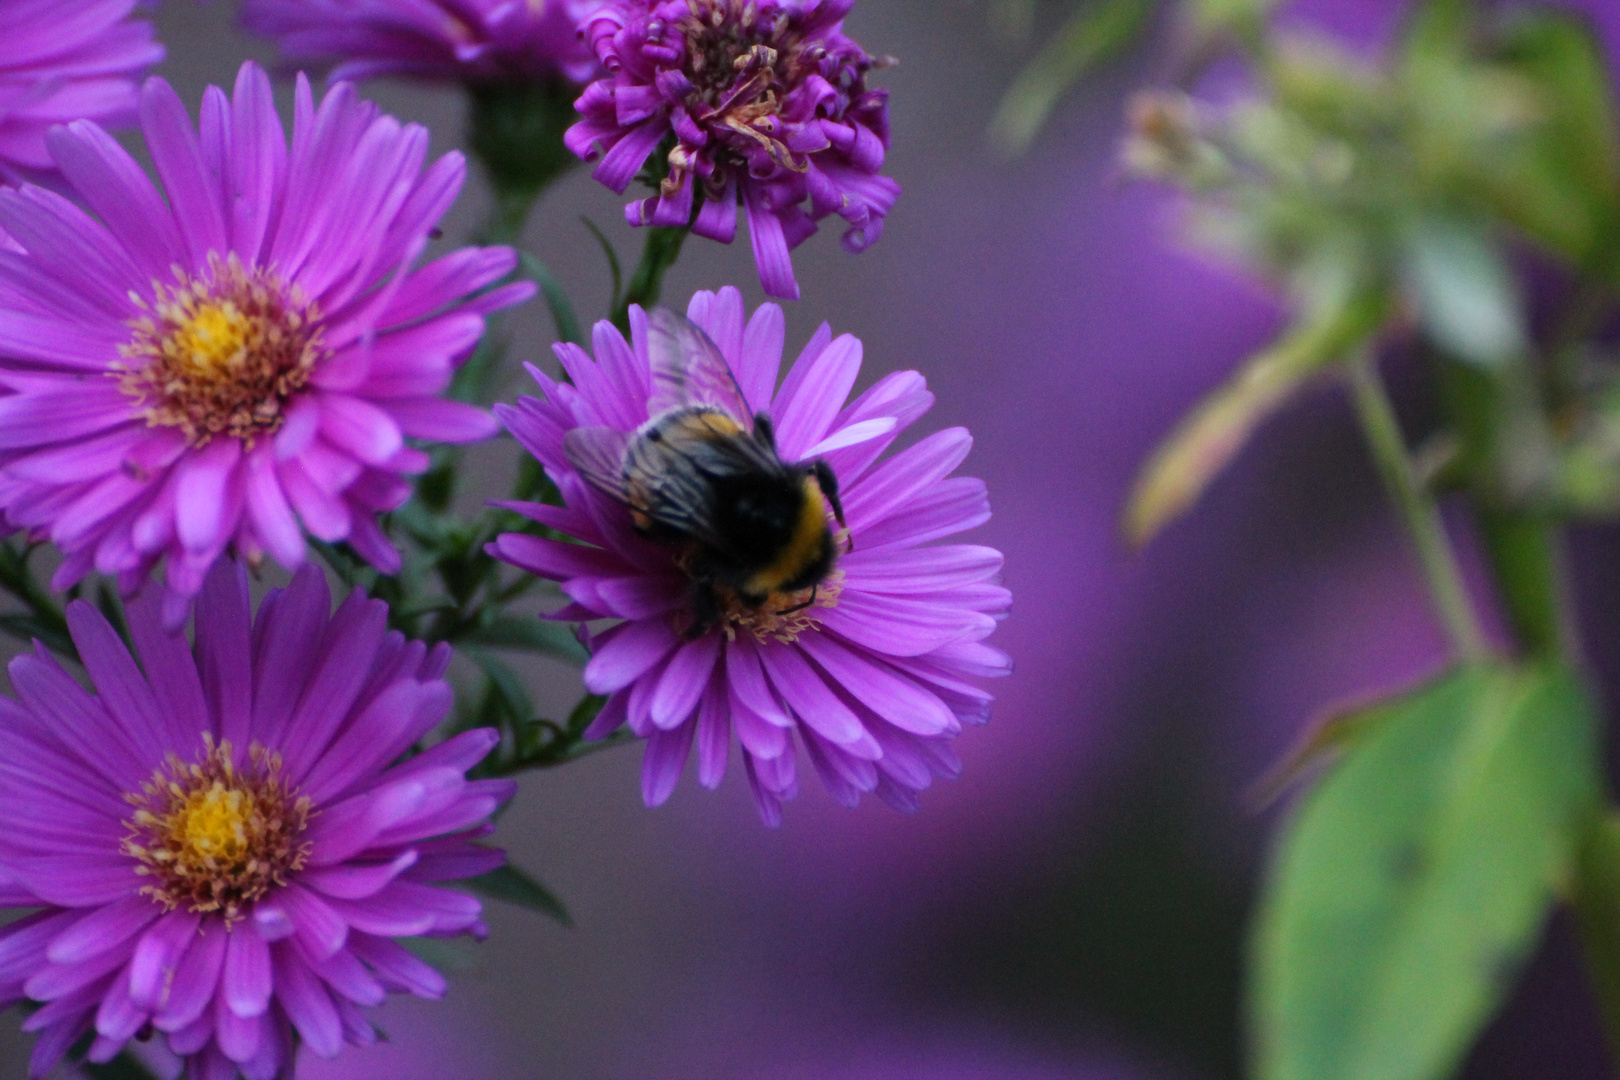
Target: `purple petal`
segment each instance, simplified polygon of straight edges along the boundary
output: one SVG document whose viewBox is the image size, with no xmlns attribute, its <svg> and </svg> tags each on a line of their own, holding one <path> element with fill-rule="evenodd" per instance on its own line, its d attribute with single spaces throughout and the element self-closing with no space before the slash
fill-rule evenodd
<svg viewBox="0 0 1620 1080">
<path fill-rule="evenodd" d="M 655 730 L 648 739 L 644 757 L 642 775 L 642 788 L 645 804 L 650 807 L 662 805 L 673 792 L 687 759 L 697 723 L 694 719 L 669 730 Z"/>
</svg>

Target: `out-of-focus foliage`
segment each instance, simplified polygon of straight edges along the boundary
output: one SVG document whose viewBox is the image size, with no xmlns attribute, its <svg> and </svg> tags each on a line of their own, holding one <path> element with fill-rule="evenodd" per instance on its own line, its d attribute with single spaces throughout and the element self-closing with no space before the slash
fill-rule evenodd
<svg viewBox="0 0 1620 1080">
<path fill-rule="evenodd" d="M 1249 980 L 1257 1080 L 1438 1080 L 1451 1074 L 1504 997 L 1561 891 L 1579 905 L 1595 987 L 1620 1038 L 1620 840 L 1602 805 L 1595 711 L 1585 687 L 1557 531 L 1569 519 L 1620 514 L 1620 368 L 1602 328 L 1620 311 L 1620 147 L 1612 74 L 1589 26 L 1573 14 L 1537 5 L 1434 0 L 1415 6 L 1397 48 L 1377 61 L 1353 56 L 1319 39 L 1283 33 L 1268 21 L 1268 5 L 1221 0 L 1189 6 L 1198 49 L 1235 48 L 1251 76 L 1250 90 L 1217 107 L 1175 89 L 1144 92 L 1132 103 L 1124 161 L 1133 172 L 1186 190 L 1193 236 L 1275 285 L 1292 316 L 1288 327 L 1194 409 L 1147 462 L 1124 518 L 1127 537 L 1140 544 L 1192 505 L 1258 426 L 1319 372 L 1346 374 L 1373 455 L 1409 530 L 1458 660 L 1441 680 L 1340 721 L 1323 741 L 1341 756 L 1284 825 L 1255 930 Z M 1513 640 L 1508 655 L 1492 655 L 1434 500 L 1446 491 L 1465 495 Z M 1443 417 L 1421 453 L 1411 454 L 1375 369 L 1379 352 L 1396 343 L 1425 362 Z"/>
<path fill-rule="evenodd" d="M 1413 323 L 1437 350 L 1453 360 L 1498 371 L 1505 388 L 1538 348 L 1567 348 L 1567 342 L 1532 343 L 1515 258 L 1537 248 L 1598 289 L 1620 283 L 1620 162 L 1608 71 L 1587 27 L 1570 15 L 1533 8 L 1510 12 L 1488 26 L 1436 4 L 1417 17 L 1401 56 L 1379 67 L 1315 39 L 1272 36 L 1252 55 L 1259 93 L 1223 110 L 1211 109 L 1175 91 L 1151 92 L 1134 103 L 1126 163 L 1140 174 L 1177 182 L 1195 194 L 1193 229 L 1200 240 L 1252 267 L 1284 290 L 1297 314 L 1294 329 L 1256 358 L 1179 430 L 1146 470 L 1126 521 L 1139 542 L 1191 503 L 1265 413 L 1283 404 L 1303 379 L 1260 378 L 1284 351 L 1298 376 L 1348 355 L 1362 342 Z M 1606 512 L 1615 508 L 1612 406 L 1579 393 L 1584 383 L 1613 383 L 1612 368 L 1591 354 L 1560 357 L 1540 391 L 1571 408 L 1557 418 L 1559 439 L 1510 439 L 1516 449 L 1477 448 L 1492 474 L 1475 478 L 1522 501 L 1575 502 Z M 1514 393 L 1499 404 L 1515 416 L 1540 407 Z"/>
<path fill-rule="evenodd" d="M 1252 1003 L 1257 1029 L 1257 1075 L 1266 1080 L 1410 1080 L 1449 1075 L 1462 1051 L 1511 986 L 1506 979 L 1532 944 L 1556 885 L 1566 875 L 1577 825 L 1594 800 L 1592 710 L 1577 680 L 1561 670 L 1490 667 L 1461 670 L 1410 696 L 1377 706 L 1355 718 L 1352 753 L 1306 800 L 1273 866 L 1273 879 L 1256 934 Z"/>
</svg>

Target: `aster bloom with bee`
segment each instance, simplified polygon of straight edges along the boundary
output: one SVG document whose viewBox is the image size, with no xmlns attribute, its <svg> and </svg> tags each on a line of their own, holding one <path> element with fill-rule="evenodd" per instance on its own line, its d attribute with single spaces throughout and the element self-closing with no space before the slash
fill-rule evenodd
<svg viewBox="0 0 1620 1080">
<path fill-rule="evenodd" d="M 141 125 L 167 199 L 101 127 L 83 120 L 52 132 L 51 150 L 64 178 L 91 213 L 57 194 L 33 186 L 0 192 L 0 226 L 21 250 L 0 253 L 0 502 L 9 525 L 55 541 L 65 556 L 52 584 L 63 589 L 94 569 L 117 578 L 129 594 L 163 561 L 171 625 L 179 623 L 210 567 L 226 548 L 296 567 L 305 556 L 304 530 L 326 541 L 343 540 L 384 572 L 398 571 L 401 558 L 375 523 L 378 514 L 401 505 L 428 460 L 406 437 L 462 443 L 494 434 L 494 421 L 482 410 L 438 398 L 483 333 L 484 314 L 530 295 L 527 283 L 485 290 L 512 270 L 516 256 L 507 248 L 461 249 L 419 266 L 437 222 L 462 186 L 466 164 L 456 153 L 426 165 L 427 131 L 401 124 L 339 83 L 317 104 L 305 79 L 297 81 L 291 142 L 282 130 L 265 73 L 250 63 L 242 68 L 232 97 L 211 87 L 195 129 L 174 91 L 161 79 L 148 80 L 141 97 Z"/>
<path fill-rule="evenodd" d="M 501 420 L 558 484 L 565 506 L 514 504 L 515 509 L 583 544 L 506 533 L 490 549 L 502 559 L 559 583 L 571 602 L 552 617 L 578 621 L 621 620 L 594 636 L 585 684 L 608 698 L 590 733 L 598 738 L 625 724 L 647 740 L 643 795 L 654 806 L 669 797 L 695 742 L 702 785 L 721 782 L 734 732 L 762 816 L 773 825 L 796 790 L 800 746 L 834 796 L 850 805 L 869 792 L 908 810 L 933 777 L 959 771 L 951 742 L 963 723 L 985 719 L 991 697 L 974 680 L 1007 672 L 1008 658 L 984 641 L 1008 607 L 997 550 L 969 544 L 933 544 L 989 519 L 984 483 L 952 475 L 972 444 L 964 429 L 943 430 L 884 460 L 884 451 L 934 400 L 917 372 L 893 373 L 846 405 L 861 363 L 861 343 L 821 327 L 777 387 L 785 333 L 781 308 L 766 303 L 747 319 L 739 292 L 696 294 L 686 317 L 631 308 L 631 343 L 605 322 L 594 328 L 594 359 L 575 345 L 556 346 L 571 383 L 531 370 L 544 394 L 497 410 Z"/>
<path fill-rule="evenodd" d="M 45 179 L 56 168 L 46 144 L 46 133 L 52 125 L 87 118 L 107 126 L 124 126 L 135 119 L 139 76 L 164 57 L 164 48 L 155 41 L 151 24 L 130 18 L 139 0 L 0 0 L 0 183 Z"/>
<path fill-rule="evenodd" d="M 238 563 L 220 561 L 196 603 L 196 647 L 162 627 L 161 604 L 150 589 L 130 607 L 129 620 L 140 666 L 106 620 L 83 600 L 70 605 L 67 618 L 95 692 L 87 692 L 42 649 L 11 662 L 15 700 L 0 697 L 0 905 L 38 909 L 0 929 L 0 1001 L 40 1003 L 23 1027 L 39 1034 L 30 1075 L 42 1076 L 87 1032 L 91 1061 L 109 1061 L 131 1038 L 153 1032 L 188 1063 L 189 1080 L 269 1080 L 286 1074 L 295 1040 L 322 1057 L 377 1038 L 361 1008 L 380 1004 L 389 990 L 436 998 L 445 988 L 438 974 L 391 938 L 483 933 L 479 900 L 439 884 L 490 871 L 504 863 L 501 852 L 479 845 L 495 809 L 514 792 L 509 781 L 468 781 L 464 775 L 498 740 L 492 729 L 466 732 L 394 765 L 395 761 L 446 716 L 448 646 L 429 648 L 386 630 L 386 606 L 355 591 L 334 613 L 323 575 L 307 566 L 250 615 L 247 577 Z"/>
<path fill-rule="evenodd" d="M 567 144 L 580 157 L 599 160 L 593 175 L 616 192 L 622 192 L 650 160 L 659 194 L 626 207 L 631 225 L 691 226 L 696 234 L 729 243 L 736 234 L 739 201 L 745 212 L 761 282 L 769 296 L 798 298 L 789 252 L 816 230 L 815 221 L 836 213 L 848 222 L 842 243 L 855 253 L 875 242 L 901 188 L 880 174 L 888 141 L 887 92 L 866 85 L 875 61 L 841 31 L 851 0 L 615 0 L 585 20 L 586 33 L 609 76 L 589 85 L 577 104 L 582 120 L 567 132 Z"/>
<path fill-rule="evenodd" d="M 275 39 L 289 60 L 333 65 L 332 78 L 360 80 L 386 74 L 469 81 L 528 79 L 582 83 L 597 71 L 596 59 L 579 34 L 579 19 L 602 0 L 272 0 L 244 0 L 241 17 L 245 28 Z"/>
</svg>

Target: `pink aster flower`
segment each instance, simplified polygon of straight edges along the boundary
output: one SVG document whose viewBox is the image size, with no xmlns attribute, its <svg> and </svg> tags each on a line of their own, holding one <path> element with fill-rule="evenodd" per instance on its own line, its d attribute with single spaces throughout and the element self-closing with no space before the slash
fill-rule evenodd
<svg viewBox="0 0 1620 1080">
<path fill-rule="evenodd" d="M 917 372 L 892 373 L 846 406 L 863 357 L 860 341 L 820 328 L 777 388 L 784 338 L 783 311 L 765 303 L 748 320 L 738 291 L 694 296 L 688 312 L 734 377 L 710 380 L 710 402 L 744 429 L 774 428 L 774 452 L 787 467 L 809 478 L 817 460 L 832 470 L 847 530 L 837 529 L 836 563 L 819 582 L 747 603 L 737 590 L 715 587 L 717 615 L 695 612 L 694 545 L 636 526 L 631 505 L 606 493 L 580 450 L 602 431 L 617 432 L 624 445 L 671 412 L 660 403 L 668 383 L 651 359 L 675 347 L 664 328 L 680 317 L 631 309 L 632 345 L 605 321 L 594 328 L 594 360 L 575 345 L 555 347 L 572 385 L 530 368 L 545 397 L 496 408 L 501 420 L 558 484 L 564 507 L 518 504 L 513 507 L 582 544 L 506 533 L 491 548 L 494 555 L 560 584 L 571 603 L 550 617 L 575 621 L 620 620 L 594 636 L 584 682 L 608 698 L 589 735 L 598 738 L 625 724 L 647 741 L 642 790 L 650 806 L 669 797 L 695 741 L 700 782 L 711 789 L 723 778 L 733 731 L 761 814 L 772 825 L 797 789 L 797 750 L 800 746 L 834 797 L 852 806 L 865 791 L 907 810 L 935 775 L 954 776 L 960 767 L 950 743 L 963 723 L 986 719 L 990 696 L 972 680 L 1007 672 L 1007 657 L 984 642 L 1010 601 L 996 581 L 1002 555 L 981 545 L 931 543 L 979 525 L 990 517 L 983 481 L 952 475 L 972 443 L 964 429 L 941 431 L 880 462 L 885 450 L 934 400 Z M 817 499 L 830 524 L 835 503 Z"/>
<path fill-rule="evenodd" d="M 569 148 L 587 161 L 601 155 L 593 175 L 621 194 L 666 139 L 668 157 L 653 164 L 662 175 L 658 196 L 629 204 L 626 211 L 631 225 L 687 225 L 700 235 L 728 243 L 735 237 L 739 200 L 745 210 L 761 283 L 769 296 L 798 298 L 789 252 L 816 230 L 815 221 L 835 212 L 849 223 L 842 243 L 856 253 L 878 240 L 884 219 L 901 192 L 898 183 L 879 175 L 889 138 L 887 92 L 866 86 L 875 61 L 842 32 L 842 20 L 854 0 L 615 0 L 586 20 L 586 33 L 609 75 L 589 86 L 576 105 L 583 118 L 565 135 Z"/>
<path fill-rule="evenodd" d="M 53 125 L 86 118 L 107 126 L 123 126 L 135 120 L 139 75 L 165 55 L 148 23 L 129 18 L 138 0 L 0 0 L 0 181 L 14 183 L 46 177 L 55 167 L 46 145 L 46 133 Z"/>
<path fill-rule="evenodd" d="M 101 127 L 83 120 L 51 132 L 51 149 L 66 181 L 91 212 L 39 187 L 0 191 L 0 225 L 23 251 L 0 251 L 0 444 L 0 504 L 10 525 L 53 539 L 65 556 L 52 585 L 63 589 L 95 568 L 133 591 L 157 563 L 165 561 L 171 624 L 178 624 L 209 568 L 226 548 L 296 567 L 306 555 L 302 528 L 325 541 L 345 540 L 384 572 L 397 572 L 401 560 L 374 520 L 409 497 L 407 475 L 426 469 L 427 459 L 406 437 L 457 442 L 487 438 L 497 429 L 485 411 L 437 398 L 482 334 L 484 313 L 524 299 L 533 288 L 519 283 L 474 295 L 512 271 L 516 257 L 506 248 L 462 249 L 417 266 L 432 231 L 465 179 L 464 158 L 452 153 L 425 167 L 428 132 L 386 116 L 340 83 L 316 106 L 306 80 L 298 80 L 290 145 L 275 111 L 268 77 L 251 63 L 242 67 L 232 99 L 214 87 L 205 95 L 199 132 L 167 82 L 152 78 L 141 93 L 141 125 L 167 199 Z"/>
<path fill-rule="evenodd" d="M 333 65 L 332 78 L 359 80 L 381 75 L 401 75 L 472 82 L 557 79 L 581 84 L 597 70 L 595 58 L 579 33 L 579 18 L 602 0 L 244 0 L 241 19 L 247 29 L 275 39 L 287 59 Z"/>
<path fill-rule="evenodd" d="M 503 854 L 473 842 L 491 832 L 490 815 L 514 791 L 511 782 L 465 779 L 498 739 L 490 728 L 461 734 L 403 761 L 397 760 L 446 716 L 452 694 L 443 677 L 450 653 L 386 631 L 386 606 L 356 591 L 334 613 L 323 574 L 307 566 L 250 614 L 247 576 L 238 564 L 223 560 L 210 575 L 196 607 L 196 645 L 165 629 L 152 589 L 129 607 L 139 665 L 102 615 L 82 600 L 68 606 L 68 621 L 94 691 L 88 693 L 41 648 L 10 663 L 15 699 L 0 699 L 0 906 L 40 909 L 0 929 L 0 1001 L 41 1003 L 23 1027 L 39 1034 L 30 1073 L 41 1077 L 88 1031 L 92 1061 L 107 1061 L 138 1034 L 154 1033 L 187 1062 L 190 1080 L 270 1080 L 284 1075 L 296 1038 L 320 1057 L 376 1039 L 362 1007 L 380 1004 L 389 990 L 436 998 L 445 991 L 442 977 L 391 938 L 485 933 L 478 899 L 439 885 L 501 866 Z"/>
</svg>

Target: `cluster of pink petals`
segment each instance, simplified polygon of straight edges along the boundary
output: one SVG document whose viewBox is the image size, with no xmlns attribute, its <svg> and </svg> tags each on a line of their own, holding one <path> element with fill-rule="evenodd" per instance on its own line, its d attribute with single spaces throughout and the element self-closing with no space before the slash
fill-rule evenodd
<svg viewBox="0 0 1620 1080">
<path fill-rule="evenodd" d="M 171 625 L 179 622 L 211 565 L 229 547 L 252 559 L 266 553 L 290 568 L 306 557 L 304 530 L 325 541 L 346 541 L 385 573 L 398 570 L 401 558 L 376 524 L 377 515 L 402 505 L 428 460 L 406 437 L 464 443 L 496 433 L 485 411 L 438 398 L 482 334 L 485 314 L 531 295 L 527 282 L 488 289 L 514 269 L 515 255 L 508 248 L 460 249 L 419 266 L 425 246 L 465 180 L 465 161 L 454 152 L 427 164 L 428 131 L 387 117 L 344 82 L 316 103 L 306 80 L 297 81 L 290 143 L 277 116 L 267 75 L 247 63 L 231 96 L 210 87 L 197 127 L 167 82 L 152 78 L 140 93 L 140 122 L 167 199 L 129 155 L 98 125 L 82 120 L 51 132 L 52 159 L 83 206 L 36 186 L 0 191 L 0 226 L 16 244 L 0 251 L 0 505 L 9 525 L 55 541 L 65 556 L 52 586 L 61 590 L 93 570 L 117 576 L 126 595 L 165 562 Z M 224 435 L 196 444 L 177 427 L 149 423 L 116 376 L 142 306 L 178 273 L 201 276 L 225 257 L 274 272 L 312 300 L 321 313 L 325 358 L 288 403 L 280 430 L 254 442 Z"/>
<path fill-rule="evenodd" d="M 960 768 L 951 743 L 964 723 L 985 720 L 991 697 L 972 680 L 1007 673 L 1008 657 L 984 642 L 1008 607 L 1010 594 L 995 582 L 1003 560 L 996 550 L 978 545 L 931 543 L 986 522 L 990 513 L 983 481 L 951 475 L 972 445 L 965 429 L 943 430 L 880 462 L 885 451 L 934 401 L 919 373 L 891 374 L 845 405 L 863 358 L 859 340 L 820 328 L 777 387 L 784 342 L 783 312 L 765 303 L 748 320 L 737 289 L 695 295 L 688 315 L 720 347 L 751 410 L 770 413 L 784 462 L 823 458 L 837 475 L 854 551 L 838 558 L 841 592 L 833 606 L 813 608 L 818 624 L 790 642 L 719 628 L 688 642 L 674 629 L 690 590 L 672 549 L 636 534 L 627 508 L 583 481 L 564 452 L 565 434 L 576 427 L 609 426 L 629 433 L 647 420 L 651 383 L 645 315 L 632 307 L 632 343 L 605 321 L 593 329 L 594 360 L 576 345 L 556 346 L 570 384 L 531 369 L 545 396 L 496 409 L 503 423 L 558 484 L 565 506 L 514 504 L 514 508 L 583 544 L 506 533 L 491 548 L 497 557 L 559 583 L 572 602 L 551 617 L 570 620 L 621 620 L 594 637 L 585 685 L 609 698 L 589 734 L 598 738 L 625 724 L 648 741 L 643 773 L 644 799 L 654 806 L 670 796 L 695 741 L 700 783 L 712 789 L 723 777 L 734 732 L 762 818 L 779 822 L 782 802 L 797 794 L 797 743 L 836 799 L 852 806 L 867 791 L 906 810 L 935 775 L 954 776 Z"/>
<path fill-rule="evenodd" d="M 129 18 L 139 0 L 6 0 L 0 4 L 0 183 L 46 178 L 54 167 L 45 139 L 50 126 L 85 118 L 109 126 L 125 126 L 135 118 L 139 79 L 146 69 L 162 59 L 165 51 L 154 39 L 151 24 Z"/>
<path fill-rule="evenodd" d="M 658 196 L 631 203 L 625 210 L 631 225 L 691 226 L 697 234 L 729 244 L 736 236 L 739 201 L 745 212 L 761 283 L 768 296 L 799 298 L 789 252 L 816 231 L 816 221 L 835 213 L 847 221 L 843 246 L 856 253 L 876 242 L 901 187 L 881 172 L 889 137 L 887 91 L 866 86 L 866 73 L 874 61 L 842 32 L 842 20 L 855 0 L 712 0 L 732 17 L 761 29 L 785 19 L 808 60 L 791 75 L 791 84 L 707 92 L 683 38 L 672 29 L 690 13 L 689 0 L 615 0 L 586 20 L 586 33 L 608 75 L 588 86 L 576 105 L 583 119 L 566 133 L 567 146 L 583 159 L 601 158 L 592 175 L 621 194 L 661 143 L 674 134 L 671 162 L 686 161 L 686 167 L 673 168 Z M 774 102 L 768 114 L 737 124 L 739 110 L 769 94 Z"/>
<path fill-rule="evenodd" d="M 240 18 L 246 28 L 274 39 L 287 59 L 332 66 L 333 79 L 360 80 L 386 74 L 469 82 L 556 79 L 581 84 L 597 71 L 595 58 L 579 34 L 579 19 L 602 0 L 244 0 Z"/>
<path fill-rule="evenodd" d="M 445 991 L 442 977 L 391 938 L 484 933 L 478 899 L 440 885 L 501 866 L 503 854 L 474 842 L 491 832 L 490 815 L 514 790 L 509 781 L 468 781 L 464 773 L 490 751 L 498 736 L 490 729 L 467 732 L 395 765 L 395 761 L 447 715 L 452 693 L 443 676 L 450 654 L 386 631 L 386 606 L 355 591 L 334 613 L 323 575 L 308 566 L 250 614 L 247 577 L 236 563 L 223 560 L 211 575 L 196 605 L 195 647 L 165 629 L 151 589 L 129 608 L 130 625 L 141 667 L 98 611 L 82 601 L 69 605 L 69 622 L 95 691 L 89 694 L 42 649 L 10 663 L 15 700 L 0 697 L 0 905 L 39 910 L 0 929 L 0 1001 L 42 1003 L 23 1026 L 39 1034 L 30 1074 L 43 1076 L 86 1031 L 94 1036 L 89 1059 L 106 1062 L 137 1035 L 151 1030 L 188 1063 L 190 1080 L 272 1080 L 287 1074 L 295 1038 L 320 1057 L 377 1038 L 361 1007 L 380 1004 L 389 990 L 436 998 Z M 170 753 L 189 763 L 205 750 L 204 736 L 232 745 L 239 768 L 246 768 L 252 743 L 282 755 L 285 779 L 311 802 L 308 861 L 228 926 L 220 914 L 165 907 L 140 890 L 152 881 L 121 848 L 132 809 L 124 796 L 140 790 Z"/>
</svg>

